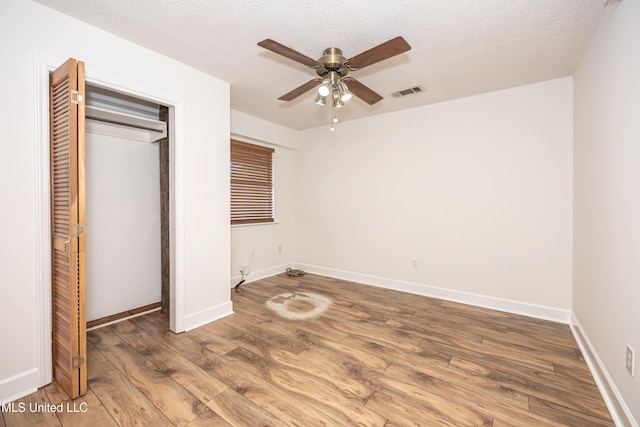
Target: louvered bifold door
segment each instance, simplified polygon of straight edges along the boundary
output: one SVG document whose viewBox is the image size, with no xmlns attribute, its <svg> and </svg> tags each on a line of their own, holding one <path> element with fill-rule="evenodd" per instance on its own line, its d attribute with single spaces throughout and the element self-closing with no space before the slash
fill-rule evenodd
<svg viewBox="0 0 640 427">
<path fill-rule="evenodd" d="M 50 74 L 50 142 L 51 164 L 51 221 L 52 243 L 52 329 L 53 373 L 55 379 L 72 399 L 86 393 L 86 329 L 85 306 L 85 267 L 84 158 L 84 63 L 70 59 Z"/>
</svg>

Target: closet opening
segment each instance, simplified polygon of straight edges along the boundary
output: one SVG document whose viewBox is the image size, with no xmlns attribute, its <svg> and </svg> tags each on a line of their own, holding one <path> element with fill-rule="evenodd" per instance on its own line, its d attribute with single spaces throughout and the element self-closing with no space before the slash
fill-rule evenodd
<svg viewBox="0 0 640 427">
<path fill-rule="evenodd" d="M 70 58 L 61 64 L 57 60 L 36 55 L 36 109 L 35 180 L 37 184 L 35 230 L 36 235 L 37 325 L 37 373 L 40 387 L 56 380 L 71 398 L 86 394 L 87 384 L 86 339 L 87 321 L 102 325 L 150 310 L 157 310 L 158 302 L 169 316 L 169 330 L 183 332 L 183 226 L 183 165 L 182 102 L 146 88 L 102 78 L 85 76 L 85 62 Z M 161 272 L 152 297 L 144 302 L 127 300 L 126 305 L 105 309 L 113 296 L 138 296 L 140 279 L 123 291 L 131 259 L 136 260 L 135 271 L 140 270 L 143 264 L 159 263 Z M 126 193 L 128 187 L 149 180 L 156 182 L 142 193 L 160 193 L 152 197 L 161 205 L 149 214 L 122 202 L 134 198 Z M 126 248 L 146 238 L 135 219 L 146 219 L 142 224 L 159 223 L 160 236 L 151 237 L 161 244 L 129 253 Z M 137 149 L 139 144 L 156 147 L 153 162 L 146 158 L 145 164 L 155 163 L 153 178 L 142 172 L 145 168 L 132 161 L 140 153 L 124 150 L 124 142 Z M 86 251 L 88 237 L 92 246 L 100 245 L 99 233 L 110 227 L 120 239 L 101 248 L 103 256 Z M 91 278 L 87 287 L 87 258 L 91 258 L 91 276 L 97 271 L 120 272 L 101 285 Z M 125 213 L 124 224 L 116 226 L 93 220 L 106 212 Z M 89 176 L 91 197 L 88 228 L 86 210 L 87 176 L 98 172 L 102 165 L 106 175 Z M 128 185 L 110 190 L 111 195 L 95 189 L 105 185 L 118 180 Z M 93 159 L 87 165 L 87 136 L 92 140 L 89 155 Z M 96 309 L 87 314 L 87 302 Z M 106 289 L 104 298 L 95 293 Z"/>
<path fill-rule="evenodd" d="M 169 107 L 92 84 L 87 81 L 85 97 L 86 179 L 86 311 L 87 330 L 132 316 L 152 311 L 170 312 L 171 243 L 170 234 L 170 172 Z"/>
</svg>

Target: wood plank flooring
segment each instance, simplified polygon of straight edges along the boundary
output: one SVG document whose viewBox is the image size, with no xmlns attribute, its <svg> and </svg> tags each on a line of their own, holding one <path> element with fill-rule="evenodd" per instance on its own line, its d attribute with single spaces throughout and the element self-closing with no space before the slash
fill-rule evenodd
<svg viewBox="0 0 640 427">
<path fill-rule="evenodd" d="M 280 275 L 242 286 L 239 292 L 232 292 L 235 314 L 192 331 L 176 335 L 168 330 L 168 317 L 156 312 L 92 331 L 88 335 L 89 393 L 71 402 L 55 382 L 14 403 L 26 404 L 26 412 L 4 412 L 0 418 L 0 426 L 311 426 L 613 426 L 613 422 L 591 376 L 568 326 L 505 313 L 312 275 L 294 278 Z M 294 297 L 311 294 L 321 295 L 332 300 L 328 308 L 312 320 L 286 319 L 265 305 L 273 297 L 293 314 L 304 314 L 314 308 L 314 300 Z M 29 412 L 29 404 L 60 405 L 72 405 L 78 412 Z"/>
</svg>

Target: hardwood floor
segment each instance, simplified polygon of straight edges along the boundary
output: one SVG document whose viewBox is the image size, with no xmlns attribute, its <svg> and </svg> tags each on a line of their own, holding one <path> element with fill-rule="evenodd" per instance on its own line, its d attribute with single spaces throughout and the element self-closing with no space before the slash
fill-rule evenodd
<svg viewBox="0 0 640 427">
<path fill-rule="evenodd" d="M 168 331 L 168 318 L 156 312 L 92 331 L 88 335 L 89 393 L 71 402 L 54 382 L 19 401 L 28 409 L 24 412 L 4 412 L 0 418 L 0 427 L 9 426 L 279 426 L 586 426 L 613 426 L 610 416 L 567 325 L 560 324 L 312 275 L 293 278 L 281 275 L 245 285 L 232 294 L 236 314 L 186 333 L 176 335 Z M 285 315 L 302 317 L 319 305 L 317 294 L 333 301 L 316 319 L 288 319 L 269 307 L 286 311 Z M 29 412 L 29 403 L 69 406 L 77 412 Z"/>
</svg>

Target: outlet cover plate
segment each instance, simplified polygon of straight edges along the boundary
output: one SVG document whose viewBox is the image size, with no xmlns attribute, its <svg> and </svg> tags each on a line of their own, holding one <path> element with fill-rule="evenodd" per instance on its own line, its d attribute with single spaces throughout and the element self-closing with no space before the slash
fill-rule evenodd
<svg viewBox="0 0 640 427">
<path fill-rule="evenodd" d="M 635 375 L 635 353 L 633 349 L 632 349 L 630 345 L 627 345 L 626 350 L 626 367 L 631 376 L 634 377 Z"/>
</svg>

